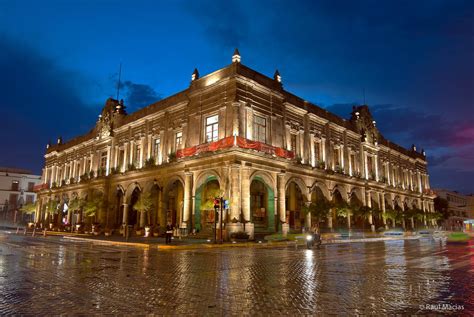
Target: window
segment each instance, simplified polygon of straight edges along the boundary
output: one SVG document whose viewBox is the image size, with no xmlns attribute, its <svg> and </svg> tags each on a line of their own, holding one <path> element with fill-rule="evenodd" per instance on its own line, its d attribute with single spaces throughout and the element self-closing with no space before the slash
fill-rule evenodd
<svg viewBox="0 0 474 317">
<path fill-rule="evenodd" d="M 18 194 L 10 194 L 9 197 L 9 208 L 10 210 L 15 209 L 16 209 L 18 201 Z"/>
<path fill-rule="evenodd" d="M 26 202 L 24 203 L 29 204 L 35 203 L 34 202 L 34 195 L 26 195 Z"/>
<path fill-rule="evenodd" d="M 353 174 L 356 170 L 355 163 L 355 155 L 353 154 L 351 154 L 350 158 L 350 162 L 352 171 Z"/>
<path fill-rule="evenodd" d="M 315 142 L 314 146 L 315 150 L 315 159 L 318 163 L 318 161 L 322 161 L 321 154 L 320 146 L 320 142 Z"/>
<path fill-rule="evenodd" d="M 34 187 L 35 183 L 33 182 L 28 182 L 28 192 L 32 192 L 34 191 Z"/>
<path fill-rule="evenodd" d="M 259 142 L 266 143 L 266 119 L 260 116 L 256 115 L 254 116 L 253 129 L 253 136 L 254 140 Z"/>
<path fill-rule="evenodd" d="M 153 155 L 155 159 L 155 162 L 158 163 L 160 154 L 160 148 L 161 142 L 160 138 L 156 138 L 158 139 L 155 139 L 153 151 Z"/>
<path fill-rule="evenodd" d="M 140 155 L 141 147 L 138 143 L 135 147 L 135 153 L 134 158 L 135 166 L 138 167 L 140 166 Z"/>
<path fill-rule="evenodd" d="M 373 161 L 372 156 L 367 156 L 367 163 L 369 178 L 374 178 L 372 174 L 373 174 Z"/>
<path fill-rule="evenodd" d="M 218 139 L 218 115 L 213 115 L 215 116 L 207 117 L 206 120 L 206 143 L 211 142 L 217 141 Z"/>
<path fill-rule="evenodd" d="M 14 191 L 19 191 L 19 181 L 15 180 L 13 182 L 12 180 L 11 190 Z"/>
<path fill-rule="evenodd" d="M 335 148 L 333 152 L 334 160 L 334 162 L 335 166 L 339 166 L 341 165 L 340 162 L 340 150 L 339 148 Z"/>
<path fill-rule="evenodd" d="M 178 132 L 176 133 L 175 144 L 175 148 L 176 150 L 180 148 L 182 144 L 182 132 Z"/>
<path fill-rule="evenodd" d="M 107 151 L 103 151 L 101 154 L 100 163 L 100 167 L 103 171 L 104 170 L 106 169 L 107 161 Z"/>
<path fill-rule="evenodd" d="M 119 153 L 118 162 L 118 166 L 123 168 L 122 169 L 122 171 L 124 167 L 125 169 L 124 162 L 125 155 L 125 151 L 124 149 L 120 149 Z"/>
<path fill-rule="evenodd" d="M 290 138 L 291 146 L 291 150 L 296 156 L 296 134 L 291 134 L 291 140 Z"/>
</svg>

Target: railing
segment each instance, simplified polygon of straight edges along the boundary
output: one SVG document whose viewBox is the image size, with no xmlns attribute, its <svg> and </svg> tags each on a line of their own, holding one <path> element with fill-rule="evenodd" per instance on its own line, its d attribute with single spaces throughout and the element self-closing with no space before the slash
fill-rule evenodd
<svg viewBox="0 0 474 317">
<path fill-rule="evenodd" d="M 176 157 L 179 158 L 188 157 L 201 154 L 199 153 L 212 152 L 223 149 L 234 147 L 249 149 L 253 149 L 257 151 L 276 156 L 289 159 L 293 159 L 295 154 L 291 151 L 286 150 L 282 148 L 272 146 L 261 142 L 248 140 L 242 137 L 233 136 L 231 137 L 224 138 L 218 141 L 199 145 L 179 150 L 176 153 Z"/>
</svg>

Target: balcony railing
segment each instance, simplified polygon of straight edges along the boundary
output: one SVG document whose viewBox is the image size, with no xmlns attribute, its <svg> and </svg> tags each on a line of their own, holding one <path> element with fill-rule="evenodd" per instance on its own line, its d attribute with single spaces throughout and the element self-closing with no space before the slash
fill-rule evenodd
<svg viewBox="0 0 474 317">
<path fill-rule="evenodd" d="M 294 159 L 294 152 L 286 150 L 282 148 L 272 146 L 261 142 L 249 140 L 242 137 L 233 136 L 231 137 L 224 138 L 218 141 L 199 145 L 179 150 L 176 153 L 177 159 L 192 156 L 207 152 L 212 152 L 233 147 L 237 147 L 247 149 L 251 149 L 268 154 L 284 158 L 290 159 Z"/>
</svg>

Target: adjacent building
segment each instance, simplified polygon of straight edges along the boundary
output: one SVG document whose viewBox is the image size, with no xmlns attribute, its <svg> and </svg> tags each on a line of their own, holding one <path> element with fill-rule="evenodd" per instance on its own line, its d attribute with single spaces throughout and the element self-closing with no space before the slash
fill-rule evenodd
<svg viewBox="0 0 474 317">
<path fill-rule="evenodd" d="M 297 230 L 316 221 L 304 207 L 317 200 L 338 201 L 373 207 L 382 214 L 388 209 L 418 208 L 432 213 L 434 196 L 430 188 L 425 153 L 414 148 L 406 149 L 384 138 L 379 131 L 367 105 L 355 106 L 348 119 L 344 119 L 286 91 L 278 70 L 271 79 L 243 65 L 236 49 L 231 64 L 201 78 L 197 69 L 192 73 L 189 87 L 183 91 L 130 114 L 126 113 L 124 102 L 108 98 L 93 130 L 72 140 L 47 146 L 41 185 L 37 187 L 39 198 L 38 219 L 46 219 L 53 213 L 63 213 L 67 222 L 86 221 L 80 210 L 67 207 L 74 199 L 100 197 L 104 202 L 95 218 L 107 227 L 119 227 L 125 224 L 140 227 L 147 224 L 163 227 L 169 222 L 186 231 L 210 231 L 215 219 L 213 200 L 217 196 L 230 201 L 223 222 L 228 232 L 244 230 L 250 234 Z M 334 212 L 319 224 L 323 228 L 361 226 L 360 220 L 354 218 L 341 219 Z M 150 211 L 138 213 L 133 206 L 143 193 L 149 193 L 154 202 Z M 365 220 L 372 229 L 385 226 L 385 217 L 374 215 Z"/>
<path fill-rule="evenodd" d="M 465 195 L 460 193 L 456 191 L 452 191 L 444 189 L 434 189 L 435 194 L 439 197 L 445 199 L 448 203 L 448 212 L 450 216 L 445 222 L 444 226 L 450 229 L 458 229 L 462 228 L 464 223 L 470 219 L 471 223 L 474 218 L 474 195 Z"/>
<path fill-rule="evenodd" d="M 15 168 L 0 167 L 0 220 L 11 222 L 18 220 L 18 211 L 24 204 L 33 203 L 36 201 L 36 194 L 34 190 L 35 186 L 41 183 L 41 175 L 36 175 L 32 172 L 27 170 Z"/>
</svg>

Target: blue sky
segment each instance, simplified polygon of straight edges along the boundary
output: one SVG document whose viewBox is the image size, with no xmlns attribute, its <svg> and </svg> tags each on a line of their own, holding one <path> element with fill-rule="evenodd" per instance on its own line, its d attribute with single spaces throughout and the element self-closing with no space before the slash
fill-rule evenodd
<svg viewBox="0 0 474 317">
<path fill-rule="evenodd" d="M 61 135 L 66 139 L 88 131 L 93 125 L 106 98 L 115 95 L 118 66 L 122 63 L 123 96 L 131 111 L 184 89 L 189 85 L 190 75 L 196 66 L 203 75 L 229 64 L 234 47 L 239 47 L 244 64 L 270 76 L 278 67 L 287 90 L 345 117 L 349 114 L 352 104 L 363 103 L 363 91 L 382 132 L 388 138 L 406 147 L 414 143 L 428 152 L 432 186 L 473 193 L 474 163 L 474 1 L 468 1 L 204 1 L 10 1 L 0 0 L 0 114 L 4 119 L 0 137 L 4 144 L 0 165 L 22 167 L 40 171 L 45 144 Z"/>
</svg>

